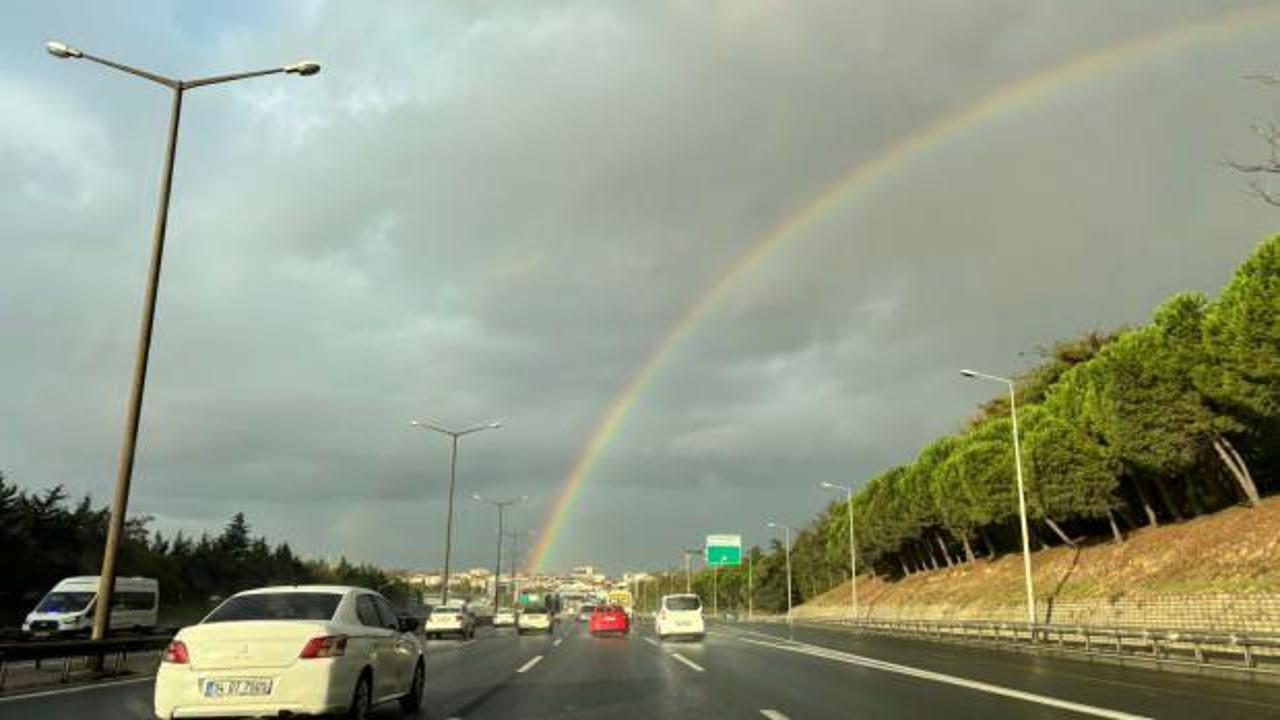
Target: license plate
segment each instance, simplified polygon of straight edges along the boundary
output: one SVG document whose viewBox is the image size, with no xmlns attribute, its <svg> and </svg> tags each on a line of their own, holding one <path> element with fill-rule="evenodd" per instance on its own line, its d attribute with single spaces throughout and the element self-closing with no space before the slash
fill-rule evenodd
<svg viewBox="0 0 1280 720">
<path fill-rule="evenodd" d="M 268 678 L 243 678 L 239 679 L 202 679 L 202 691 L 204 696 L 212 698 L 221 697 L 265 696 L 270 694 L 272 689 L 272 680 Z"/>
<path fill-rule="evenodd" d="M 687 627 L 692 626 L 692 622 L 688 620 L 680 620 L 677 622 L 677 626 L 682 627 Z"/>
</svg>

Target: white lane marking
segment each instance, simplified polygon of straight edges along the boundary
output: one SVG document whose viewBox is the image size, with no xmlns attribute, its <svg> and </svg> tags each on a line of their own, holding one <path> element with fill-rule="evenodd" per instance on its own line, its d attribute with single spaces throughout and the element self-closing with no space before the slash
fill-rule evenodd
<svg viewBox="0 0 1280 720">
<path fill-rule="evenodd" d="M 1144 716 L 1074 702 L 991 684 L 897 664 L 796 641 L 767 642 L 739 635 L 738 640 L 749 643 L 783 650 L 905 675 L 1039 704 L 1112 720 L 1150 720 Z"/>
<path fill-rule="evenodd" d="M 761 709 L 760 711 L 761 715 L 770 720 L 789 720 L 788 716 L 774 709 Z"/>
<path fill-rule="evenodd" d="M 154 680 L 154 675 L 124 680 L 97 683 L 61 689 L 20 694 L 0 698 L 0 703 L 12 702 L 50 696 L 76 693 L 116 686 L 127 685 Z"/>
<path fill-rule="evenodd" d="M 553 642 L 553 646 L 558 646 L 563 642 L 563 638 L 558 638 Z"/>
<path fill-rule="evenodd" d="M 541 661 L 543 657 L 542 655 L 538 655 L 528 661 L 517 670 L 517 673 L 525 673 Z"/>
<path fill-rule="evenodd" d="M 697 672 L 703 672 L 704 668 L 686 658 L 678 653 L 671 653 L 671 657 L 679 661 Z"/>
<path fill-rule="evenodd" d="M 644 637 L 644 640 L 648 643 L 656 647 L 660 646 L 660 643 L 656 640 L 652 638 L 648 637 Z"/>
</svg>

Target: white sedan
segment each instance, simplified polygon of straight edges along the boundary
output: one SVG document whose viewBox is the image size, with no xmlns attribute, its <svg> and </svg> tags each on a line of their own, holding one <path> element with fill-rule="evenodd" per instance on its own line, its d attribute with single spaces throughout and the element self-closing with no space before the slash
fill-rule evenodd
<svg viewBox="0 0 1280 720">
<path fill-rule="evenodd" d="M 361 588 L 317 585 L 262 588 L 239 593 L 227 599 L 198 624 L 181 629 L 166 650 L 155 680 L 154 711 L 157 718 L 211 717 L 341 713 L 350 718 L 365 718 L 371 706 L 396 699 L 407 713 L 421 708 L 425 679 L 426 652 L 415 634 L 417 620 L 399 617 L 383 595 Z"/>
</svg>

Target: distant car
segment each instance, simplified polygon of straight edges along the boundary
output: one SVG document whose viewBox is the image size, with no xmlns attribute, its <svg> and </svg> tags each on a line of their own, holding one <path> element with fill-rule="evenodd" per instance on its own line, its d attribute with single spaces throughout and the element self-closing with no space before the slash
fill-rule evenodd
<svg viewBox="0 0 1280 720">
<path fill-rule="evenodd" d="M 239 593 L 227 599 L 198 624 L 181 629 L 164 652 L 155 680 L 154 711 L 156 718 L 227 716 L 281 716 L 344 713 L 346 717 L 366 717 L 371 706 L 396 699 L 407 714 L 421 709 L 426 669 L 424 648 L 415 633 L 418 620 L 399 617 L 384 596 L 364 588 L 316 585 L 262 588 Z"/>
<path fill-rule="evenodd" d="M 528 632 L 543 632 L 550 635 L 552 631 L 552 618 L 546 607 L 530 605 L 523 608 L 519 613 L 516 624 L 518 634 L 524 634 Z"/>
<path fill-rule="evenodd" d="M 511 627 L 515 626 L 517 617 L 514 609 L 505 608 L 497 611 L 494 616 L 493 627 Z"/>
<path fill-rule="evenodd" d="M 693 594 L 663 595 L 655 621 L 655 630 L 660 639 L 677 636 L 701 639 L 705 636 L 705 626 L 700 598 Z"/>
<path fill-rule="evenodd" d="M 620 634 L 628 634 L 630 629 L 630 620 L 623 607 L 616 605 L 605 605 L 596 607 L 589 621 L 589 632 L 594 637 L 607 633 Z"/>
<path fill-rule="evenodd" d="M 99 576 L 81 576 L 62 579 L 47 593 L 26 617 L 22 626 L 23 632 L 36 638 L 88 634 L 93 624 L 99 580 Z M 114 588 L 109 628 L 114 631 L 126 630 L 133 631 L 150 630 L 156 626 L 159 600 L 158 585 L 156 579 L 136 577 L 117 577 Z"/>
<path fill-rule="evenodd" d="M 431 612 L 427 619 L 424 631 L 427 639 L 442 637 L 446 635 L 456 636 L 462 639 L 469 639 L 475 636 L 476 618 L 464 604 L 451 604 L 435 608 Z"/>
<path fill-rule="evenodd" d="M 589 622 L 596 608 L 596 605 L 583 605 L 580 610 L 578 617 L 578 622 Z"/>
</svg>

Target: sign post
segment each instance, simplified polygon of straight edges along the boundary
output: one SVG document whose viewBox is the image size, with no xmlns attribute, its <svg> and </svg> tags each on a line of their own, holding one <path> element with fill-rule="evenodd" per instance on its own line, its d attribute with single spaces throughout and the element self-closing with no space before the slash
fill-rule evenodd
<svg viewBox="0 0 1280 720">
<path fill-rule="evenodd" d="M 718 615 L 718 568 L 723 567 L 735 567 L 740 566 L 742 562 L 741 535 L 733 534 L 713 534 L 707 536 L 704 550 L 706 566 L 713 570 L 713 605 L 712 616 Z"/>
</svg>

